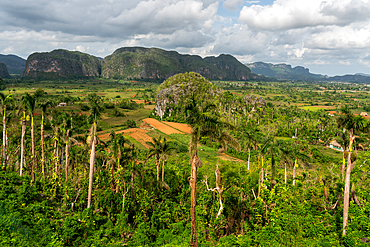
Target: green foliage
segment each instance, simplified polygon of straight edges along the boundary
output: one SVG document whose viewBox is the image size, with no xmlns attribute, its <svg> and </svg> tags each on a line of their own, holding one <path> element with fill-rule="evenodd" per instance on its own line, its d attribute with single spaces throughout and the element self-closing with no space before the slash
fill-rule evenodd
<svg viewBox="0 0 370 247">
<path fill-rule="evenodd" d="M 142 108 L 144 108 L 144 105 L 143 104 L 139 104 L 132 100 L 124 99 L 122 99 L 118 105 L 118 107 L 122 108 L 123 109 L 127 109 L 132 110 Z"/>
</svg>

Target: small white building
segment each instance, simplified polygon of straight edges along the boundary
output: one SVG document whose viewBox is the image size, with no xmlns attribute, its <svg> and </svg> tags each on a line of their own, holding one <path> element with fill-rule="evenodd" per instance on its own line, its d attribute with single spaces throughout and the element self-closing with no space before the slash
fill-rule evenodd
<svg viewBox="0 0 370 247">
<path fill-rule="evenodd" d="M 330 142 L 329 147 L 335 150 L 343 152 L 343 148 L 342 147 L 337 141 L 334 140 Z"/>
</svg>

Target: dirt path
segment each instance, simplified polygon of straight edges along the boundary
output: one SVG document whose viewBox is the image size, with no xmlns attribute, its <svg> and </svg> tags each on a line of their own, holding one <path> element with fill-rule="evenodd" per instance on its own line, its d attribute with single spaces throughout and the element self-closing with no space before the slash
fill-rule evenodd
<svg viewBox="0 0 370 247">
<path fill-rule="evenodd" d="M 226 154 L 222 153 L 218 155 L 218 157 L 223 160 L 229 161 L 233 161 L 243 163 L 244 163 L 246 162 L 240 159 L 236 158 L 235 158 Z"/>
<path fill-rule="evenodd" d="M 189 125 L 181 123 L 170 122 L 162 121 L 162 123 L 166 123 L 165 124 L 170 126 L 176 129 L 189 134 L 191 133 L 191 127 Z"/>
<path fill-rule="evenodd" d="M 173 134 L 182 134 L 184 133 L 179 131 L 167 125 L 162 123 L 159 121 L 155 119 L 149 118 L 145 118 L 147 119 L 143 119 L 143 121 L 157 129 L 162 132 L 168 135 Z"/>
</svg>

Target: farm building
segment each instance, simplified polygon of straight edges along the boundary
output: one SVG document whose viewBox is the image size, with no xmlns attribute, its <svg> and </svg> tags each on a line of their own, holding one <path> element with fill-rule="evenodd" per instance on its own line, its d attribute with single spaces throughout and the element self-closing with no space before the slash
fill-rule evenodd
<svg viewBox="0 0 370 247">
<path fill-rule="evenodd" d="M 329 147 L 335 150 L 339 151 L 343 151 L 343 150 L 342 146 L 336 141 L 334 140 L 330 142 Z"/>
</svg>

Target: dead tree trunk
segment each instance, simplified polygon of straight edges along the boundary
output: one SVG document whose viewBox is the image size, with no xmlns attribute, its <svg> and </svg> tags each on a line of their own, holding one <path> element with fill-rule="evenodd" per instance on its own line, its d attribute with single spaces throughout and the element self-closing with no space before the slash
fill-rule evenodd
<svg viewBox="0 0 370 247">
<path fill-rule="evenodd" d="M 207 178 L 205 182 L 207 187 L 207 190 L 212 191 L 217 191 L 219 196 L 219 199 L 220 207 L 216 217 L 217 219 L 220 216 L 222 211 L 224 207 L 223 206 L 222 199 L 223 187 L 221 181 L 221 174 L 218 165 L 218 163 L 215 170 L 216 180 L 216 187 L 212 189 L 209 188 L 207 181 Z"/>
</svg>

